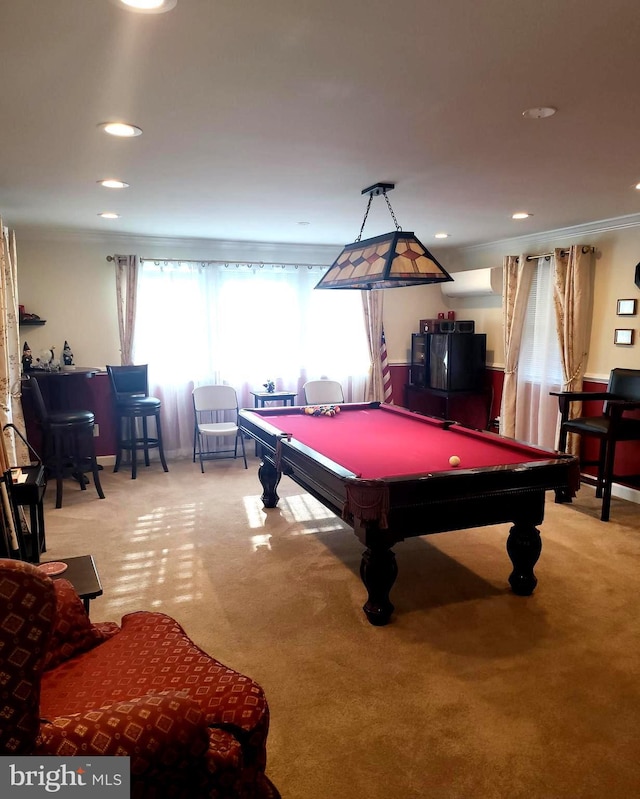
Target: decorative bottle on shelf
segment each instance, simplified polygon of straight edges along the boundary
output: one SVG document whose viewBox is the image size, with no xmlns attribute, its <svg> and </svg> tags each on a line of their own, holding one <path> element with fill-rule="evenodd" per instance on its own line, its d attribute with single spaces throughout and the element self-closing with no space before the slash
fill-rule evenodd
<svg viewBox="0 0 640 799">
<path fill-rule="evenodd" d="M 73 365 L 73 354 L 69 345 L 65 339 L 63 350 L 63 365 L 68 366 Z"/>
</svg>

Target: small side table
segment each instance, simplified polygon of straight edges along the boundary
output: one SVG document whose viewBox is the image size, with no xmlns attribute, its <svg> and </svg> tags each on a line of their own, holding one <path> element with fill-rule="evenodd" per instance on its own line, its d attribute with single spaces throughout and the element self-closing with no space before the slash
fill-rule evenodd
<svg viewBox="0 0 640 799">
<path fill-rule="evenodd" d="M 254 408 L 265 407 L 265 404 L 269 402 L 280 401 L 285 406 L 289 405 L 294 406 L 297 393 L 295 392 L 277 391 L 272 392 L 262 391 L 250 391 L 254 398 Z"/>
<path fill-rule="evenodd" d="M 89 604 L 91 600 L 103 594 L 103 590 L 93 556 L 91 555 L 76 556 L 78 557 L 61 558 L 60 562 L 67 564 L 68 568 L 62 573 L 51 578 L 54 579 L 63 578 L 68 580 L 74 587 L 78 595 L 83 601 L 86 612 L 89 614 Z"/>
<path fill-rule="evenodd" d="M 17 533 L 24 559 L 36 564 L 40 562 L 40 554 L 46 550 L 46 545 L 44 515 L 43 501 L 47 483 L 44 466 L 38 465 L 21 467 L 23 473 L 26 477 L 26 482 L 12 483 L 9 475 L 8 482 L 9 492 L 15 506 L 28 506 L 30 511 L 30 535 L 27 539 L 19 529 Z"/>
</svg>

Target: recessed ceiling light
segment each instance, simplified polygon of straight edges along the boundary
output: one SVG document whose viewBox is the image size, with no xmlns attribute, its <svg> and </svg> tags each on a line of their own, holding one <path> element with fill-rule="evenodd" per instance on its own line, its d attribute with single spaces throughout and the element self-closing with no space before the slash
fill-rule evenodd
<svg viewBox="0 0 640 799">
<path fill-rule="evenodd" d="M 448 238 L 449 236 L 449 234 L 445 232 L 440 232 L 435 234 L 435 238 L 442 239 Z"/>
<path fill-rule="evenodd" d="M 163 13 L 172 9 L 176 6 L 178 0 L 112 0 L 113 3 L 121 8 L 139 13 Z"/>
<path fill-rule="evenodd" d="M 556 113 L 557 109 L 553 107 L 536 107 L 530 108 L 522 112 L 522 114 L 525 118 L 532 119 L 538 119 L 547 118 L 554 115 Z"/>
<path fill-rule="evenodd" d="M 128 123 L 118 122 L 105 122 L 98 125 L 104 132 L 117 137 L 123 137 L 125 138 L 138 136 L 142 134 L 142 129 L 137 126 Z"/>
<path fill-rule="evenodd" d="M 98 216 L 99 216 L 106 219 L 116 219 L 120 217 L 120 214 L 119 214 L 112 212 L 103 212 L 98 214 Z"/>
<path fill-rule="evenodd" d="M 118 189 L 127 188 L 131 184 L 115 179 L 106 179 L 97 181 L 100 185 L 107 188 Z"/>
<path fill-rule="evenodd" d="M 517 212 L 512 215 L 512 219 L 516 220 L 520 220 L 528 218 L 532 216 L 533 216 L 533 214 L 525 212 Z"/>
<path fill-rule="evenodd" d="M 640 190 L 640 183 L 639 183 L 635 185 L 635 189 Z"/>
</svg>

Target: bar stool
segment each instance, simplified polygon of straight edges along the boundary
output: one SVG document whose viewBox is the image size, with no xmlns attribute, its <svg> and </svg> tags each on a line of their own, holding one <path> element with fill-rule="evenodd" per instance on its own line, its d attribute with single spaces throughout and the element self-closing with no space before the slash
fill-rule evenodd
<svg viewBox="0 0 640 799">
<path fill-rule="evenodd" d="M 161 402 L 158 398 L 149 396 L 148 389 L 148 365 L 106 366 L 110 379 L 117 421 L 118 433 L 117 451 L 114 472 L 119 471 L 123 450 L 131 453 L 131 479 L 137 479 L 137 455 L 139 450 L 143 450 L 145 467 L 150 465 L 149 450 L 157 448 L 164 472 L 169 472 L 164 455 L 160 416 Z M 149 436 L 148 420 L 151 416 L 155 419 L 155 436 Z"/>
<path fill-rule="evenodd" d="M 63 480 L 72 476 L 79 484 L 82 491 L 86 490 L 87 479 L 84 474 L 91 472 L 99 499 L 105 499 L 99 476 L 100 467 L 97 462 L 95 451 L 94 436 L 95 418 L 93 412 L 86 410 L 70 410 L 48 411 L 45 404 L 37 378 L 31 376 L 27 384 L 32 396 L 35 414 L 43 434 L 43 456 L 42 461 L 48 473 L 56 479 L 56 509 L 62 508 Z"/>
</svg>

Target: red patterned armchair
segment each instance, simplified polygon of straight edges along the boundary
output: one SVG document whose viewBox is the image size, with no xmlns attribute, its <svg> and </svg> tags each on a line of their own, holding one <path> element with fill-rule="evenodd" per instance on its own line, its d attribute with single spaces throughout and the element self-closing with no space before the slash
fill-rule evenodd
<svg viewBox="0 0 640 799">
<path fill-rule="evenodd" d="M 53 581 L 34 566 L 18 560 L 0 559 L 0 755 L 23 754 L 68 756 L 129 755 L 132 797 L 171 797 L 225 799 L 279 799 L 279 793 L 265 775 L 269 710 L 263 691 L 255 682 L 219 663 L 196 646 L 175 620 L 161 613 L 137 612 L 124 616 L 120 627 L 112 622 L 92 624 L 71 584 L 63 578 Z"/>
</svg>

